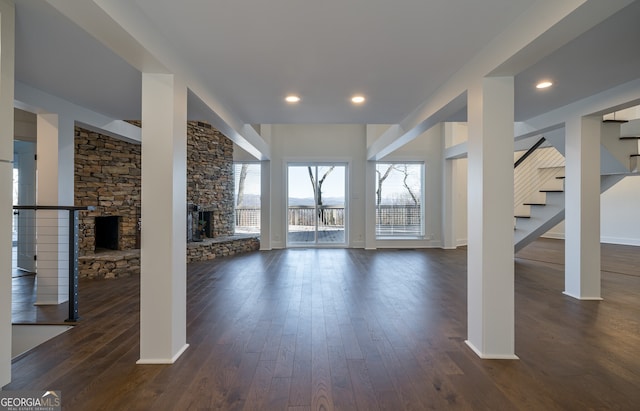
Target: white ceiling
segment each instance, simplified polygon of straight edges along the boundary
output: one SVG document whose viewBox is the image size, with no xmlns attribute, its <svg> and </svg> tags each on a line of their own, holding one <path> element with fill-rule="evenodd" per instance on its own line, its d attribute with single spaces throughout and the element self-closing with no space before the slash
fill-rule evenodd
<svg viewBox="0 0 640 411">
<path fill-rule="evenodd" d="M 128 7 L 137 7 L 136 11 L 163 36 L 161 41 L 182 60 L 225 108 L 245 124 L 278 123 L 399 123 L 531 5 L 536 0 L 325 0 L 321 1 L 289 0 L 181 1 L 129 0 Z M 16 6 L 16 80 L 115 118 L 140 119 L 140 73 L 99 41 L 92 37 L 44 1 L 17 1 Z M 576 39 L 516 75 L 516 120 L 523 120 L 616 85 L 638 78 L 640 71 L 640 0 L 635 2 Z M 544 93 L 536 92 L 532 86 L 541 77 L 551 77 L 556 85 Z M 189 118 L 197 118 L 206 107 L 190 93 Z M 282 100 L 287 93 L 297 93 L 304 99 L 296 107 L 285 104 Z M 348 100 L 354 93 L 363 93 L 369 100 L 356 108 Z"/>
</svg>

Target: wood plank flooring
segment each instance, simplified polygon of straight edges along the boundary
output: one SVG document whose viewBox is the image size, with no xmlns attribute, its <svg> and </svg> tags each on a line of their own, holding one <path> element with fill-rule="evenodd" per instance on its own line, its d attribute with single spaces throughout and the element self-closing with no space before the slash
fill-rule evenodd
<svg viewBox="0 0 640 411">
<path fill-rule="evenodd" d="M 581 302 L 563 295 L 562 241 L 540 240 L 521 251 L 516 258 L 516 352 L 520 361 L 480 360 L 464 343 L 466 336 L 466 250 L 409 250 L 293 249 L 254 253 L 188 265 L 188 349 L 174 365 L 135 365 L 139 352 L 139 278 L 81 281 L 81 323 L 23 356 L 13 362 L 13 382 L 4 388 L 12 390 L 40 389 L 61 390 L 64 410 L 422 410 L 437 409 L 506 410 L 638 410 L 640 403 L 640 254 L 638 248 L 613 246 L 603 258 L 603 302 Z"/>
</svg>

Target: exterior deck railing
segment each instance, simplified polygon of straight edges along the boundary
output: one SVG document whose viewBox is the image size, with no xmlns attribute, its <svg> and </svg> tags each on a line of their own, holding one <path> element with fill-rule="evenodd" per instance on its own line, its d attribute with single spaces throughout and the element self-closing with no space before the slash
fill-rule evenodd
<svg viewBox="0 0 640 411">
<path fill-rule="evenodd" d="M 376 224 L 380 227 L 420 227 L 421 221 L 421 209 L 420 205 L 379 205 L 376 209 Z M 316 216 L 316 208 L 313 206 L 290 206 L 288 209 L 288 226 L 315 226 Z M 318 222 L 320 226 L 335 227 L 344 227 L 345 223 L 345 208 L 340 206 L 322 206 L 317 213 L 319 218 Z M 240 207 L 236 209 L 236 227 L 260 227 L 260 207 Z"/>
<path fill-rule="evenodd" d="M 288 221 L 289 226 L 315 226 L 316 210 L 314 206 L 289 206 Z M 345 222 L 344 207 L 334 206 L 322 206 L 317 210 L 318 221 L 318 225 L 322 226 L 337 227 L 343 227 Z"/>
</svg>

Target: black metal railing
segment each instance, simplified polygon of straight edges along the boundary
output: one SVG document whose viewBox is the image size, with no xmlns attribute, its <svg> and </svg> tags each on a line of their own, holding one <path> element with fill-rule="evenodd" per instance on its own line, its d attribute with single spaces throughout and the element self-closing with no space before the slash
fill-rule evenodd
<svg viewBox="0 0 640 411">
<path fill-rule="evenodd" d="M 514 169 L 516 168 L 523 162 L 534 152 L 546 141 L 546 137 L 542 137 L 531 147 L 519 158 L 515 161 L 514 165 Z"/>
<path fill-rule="evenodd" d="M 51 206 L 35 205 L 31 206 L 19 205 L 13 205 L 14 214 L 18 213 L 22 210 L 33 210 L 68 211 L 68 275 L 69 279 L 68 290 L 69 294 L 68 311 L 68 317 L 64 322 L 75 322 L 79 320 L 78 297 L 79 293 L 78 280 L 78 212 L 84 210 L 90 210 L 94 207 L 58 206 Z"/>
</svg>

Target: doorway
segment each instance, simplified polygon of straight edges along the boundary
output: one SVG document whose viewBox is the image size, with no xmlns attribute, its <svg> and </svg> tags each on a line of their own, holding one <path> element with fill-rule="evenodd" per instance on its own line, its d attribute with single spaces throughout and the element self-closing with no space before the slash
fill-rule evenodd
<svg viewBox="0 0 640 411">
<path fill-rule="evenodd" d="M 347 242 L 347 224 L 346 183 L 347 165 L 343 163 L 289 163 L 287 177 L 287 246 L 345 246 Z"/>
<path fill-rule="evenodd" d="M 36 253 L 36 231 L 35 210 L 16 210 L 14 213 L 12 242 L 13 246 L 13 273 L 32 273 L 36 271 L 35 257 Z M 36 163 L 35 159 L 36 143 L 16 140 L 14 144 L 14 169 L 13 192 L 13 204 L 18 205 L 35 205 L 36 195 Z"/>
</svg>

